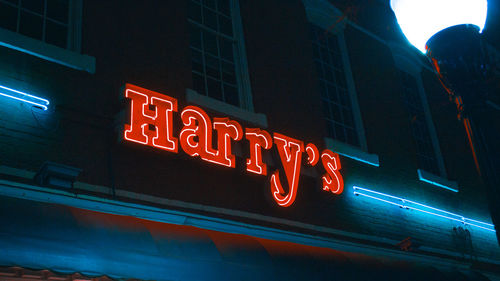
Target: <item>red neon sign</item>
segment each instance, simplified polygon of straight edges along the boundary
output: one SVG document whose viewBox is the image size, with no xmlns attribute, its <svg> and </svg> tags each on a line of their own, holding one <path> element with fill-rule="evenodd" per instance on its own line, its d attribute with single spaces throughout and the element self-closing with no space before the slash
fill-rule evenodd
<svg viewBox="0 0 500 281">
<path fill-rule="evenodd" d="M 177 139 L 172 136 L 172 127 L 173 111 L 177 111 L 177 100 L 159 93 L 141 88 L 127 83 L 125 92 L 125 96 L 131 100 L 131 116 L 130 125 L 126 124 L 125 129 L 124 138 L 130 141 L 167 150 L 173 152 L 177 152 Z"/>
<path fill-rule="evenodd" d="M 190 156 L 198 156 L 203 160 L 215 163 L 219 163 L 217 157 L 217 151 L 213 148 L 212 141 L 212 123 L 208 115 L 201 108 L 194 106 L 186 106 L 181 114 L 181 117 L 184 127 L 180 132 L 179 137 L 182 149 Z"/>
<path fill-rule="evenodd" d="M 306 147 L 306 152 L 308 156 L 307 163 L 311 166 L 315 166 L 318 162 L 320 158 L 319 151 L 317 147 L 313 143 L 309 143 Z"/>
<path fill-rule="evenodd" d="M 277 204 L 283 207 L 288 207 L 294 202 L 297 191 L 300 173 L 302 154 L 304 150 L 303 146 L 303 142 L 274 132 L 274 143 L 276 144 L 289 187 L 288 194 L 284 191 L 280 182 L 278 170 L 274 172 L 270 180 L 272 193 Z"/>
<path fill-rule="evenodd" d="M 270 177 L 270 187 L 272 196 L 278 205 L 284 207 L 290 206 L 294 203 L 299 185 L 300 173 L 302 165 L 302 158 L 307 155 L 306 164 L 314 166 L 321 160 L 325 172 L 322 176 L 322 189 L 338 195 L 342 193 L 344 184 L 340 172 L 341 166 L 338 154 L 326 149 L 320 154 L 318 148 L 312 143 L 305 145 L 302 141 L 274 132 L 273 137 L 266 131 L 259 128 L 243 128 L 237 121 L 226 118 L 210 118 L 204 110 L 196 106 L 186 106 L 180 114 L 183 126 L 177 138 L 173 136 L 173 112 L 177 112 L 177 99 L 130 84 L 126 84 L 125 91 L 125 97 L 130 100 L 130 117 L 129 124 L 125 124 L 124 136 L 125 140 L 177 153 L 178 149 L 178 142 L 185 153 L 193 157 L 199 157 L 205 161 L 228 167 L 235 168 L 236 157 L 232 152 L 232 144 L 245 138 L 249 144 L 249 156 L 246 160 L 246 170 L 251 173 L 266 176 L 268 167 L 262 157 L 262 149 L 269 150 L 274 145 L 279 155 L 280 161 L 284 174 L 280 176 L 280 170 L 276 168 Z M 214 132 L 218 138 L 214 147 Z"/>
<path fill-rule="evenodd" d="M 343 184 L 343 179 L 338 170 L 341 168 L 340 162 L 338 154 L 334 153 L 329 150 L 324 150 L 321 156 L 322 163 L 325 168 L 327 173 L 322 176 L 323 184 L 323 190 L 331 192 L 335 194 L 341 194 L 343 190 L 344 182 Z"/>
<path fill-rule="evenodd" d="M 270 135 L 267 131 L 256 128 L 246 128 L 245 132 L 246 138 L 250 144 L 250 158 L 247 159 L 246 163 L 247 167 L 247 171 L 261 175 L 267 175 L 267 166 L 262 160 L 262 148 L 269 150 L 272 146 L 272 139 Z"/>
</svg>

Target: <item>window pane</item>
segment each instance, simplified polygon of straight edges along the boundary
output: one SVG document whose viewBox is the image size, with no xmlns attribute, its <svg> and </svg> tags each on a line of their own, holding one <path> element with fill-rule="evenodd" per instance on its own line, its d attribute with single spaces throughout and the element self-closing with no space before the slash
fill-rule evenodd
<svg viewBox="0 0 500 281">
<path fill-rule="evenodd" d="M 337 88 L 340 100 L 340 104 L 347 107 L 351 108 L 351 104 L 349 99 L 349 95 L 346 90 L 341 88 Z"/>
<path fill-rule="evenodd" d="M 192 70 L 200 73 L 201 75 L 204 71 L 203 70 L 203 64 L 202 53 L 199 51 L 191 49 L 192 53 Z"/>
<path fill-rule="evenodd" d="M 223 73 L 223 81 L 229 83 L 233 85 L 236 85 L 237 83 L 236 78 L 234 74 L 234 72 L 232 73 Z"/>
<path fill-rule="evenodd" d="M 336 70 L 335 73 L 335 80 L 338 86 L 345 89 L 346 87 L 346 80 L 345 75 L 343 71 Z"/>
<path fill-rule="evenodd" d="M 322 115 L 326 118 L 331 119 L 333 118 L 330 107 L 329 103 L 326 101 L 322 101 L 323 114 L 325 115 Z"/>
<path fill-rule="evenodd" d="M 337 123 L 335 123 L 335 129 L 336 139 L 337 139 L 341 141 L 345 142 L 347 141 L 343 126 Z"/>
<path fill-rule="evenodd" d="M 69 39 L 70 41 L 68 30 L 69 22 L 69 10 L 70 0 L 0 0 L 0 28 L 8 29 L 38 40 L 42 40 L 47 43 L 63 48 L 67 48 Z"/>
<path fill-rule="evenodd" d="M 70 0 L 47 0 L 47 10 L 46 14 L 48 18 L 53 19 L 66 24 L 68 23 L 69 1 Z"/>
<path fill-rule="evenodd" d="M 218 11 L 221 13 L 229 16 L 230 15 L 230 11 L 229 0 L 219 0 L 217 1 Z"/>
<path fill-rule="evenodd" d="M 332 55 L 333 63 L 338 67 L 336 68 L 342 71 L 343 71 L 343 65 L 342 58 L 340 53 L 335 53 Z"/>
<path fill-rule="evenodd" d="M 317 40 L 316 42 L 320 47 L 324 47 L 326 46 L 325 37 L 325 31 L 323 30 L 321 30 L 317 32 L 316 39 Z"/>
<path fill-rule="evenodd" d="M 20 24 L 19 32 L 27 36 L 32 37 L 36 39 L 42 39 L 42 35 L 43 23 L 42 17 L 26 12 L 22 11 L 21 13 Z"/>
<path fill-rule="evenodd" d="M 320 50 L 320 57 L 321 55 L 320 59 L 321 59 L 323 63 L 329 63 L 328 60 L 328 51 L 325 47 L 321 47 Z"/>
<path fill-rule="evenodd" d="M 199 4 L 192 1 L 189 1 L 188 6 L 188 18 L 193 20 L 196 22 L 201 23 L 202 21 L 201 11 L 201 7 Z"/>
<path fill-rule="evenodd" d="M 222 62 L 222 67 L 223 73 L 222 71 L 223 77 L 223 81 L 231 84 L 236 85 L 236 80 L 234 66 L 233 64 L 225 62 Z"/>
<path fill-rule="evenodd" d="M 338 95 L 336 87 L 332 84 L 328 83 L 327 85 L 328 95 L 329 100 L 333 102 L 338 103 L 339 101 Z"/>
<path fill-rule="evenodd" d="M 338 44 L 336 36 L 328 36 L 328 40 L 327 38 L 328 44 L 328 48 L 333 52 L 337 52 L 338 50 Z"/>
<path fill-rule="evenodd" d="M 341 111 L 340 106 L 338 106 L 332 103 L 330 103 L 331 113 L 332 111 L 334 121 L 341 123 L 342 121 L 341 115 Z"/>
<path fill-rule="evenodd" d="M 239 102 L 238 93 L 236 87 L 231 86 L 227 84 L 224 84 L 224 94 L 225 102 L 226 102 L 232 105 L 239 106 Z"/>
<path fill-rule="evenodd" d="M 22 0 L 21 3 L 21 7 L 24 9 L 26 9 L 39 14 L 42 15 L 43 15 L 44 11 L 44 0 Z"/>
<path fill-rule="evenodd" d="M 332 79 L 333 77 L 333 73 L 331 67 L 324 65 L 324 76 L 323 78 L 328 81 L 330 82 L 334 82 L 336 80 Z"/>
<path fill-rule="evenodd" d="M 220 30 L 222 33 L 232 37 L 233 33 L 232 28 L 232 22 L 230 18 L 228 17 L 223 16 L 219 16 L 219 20 Z"/>
<path fill-rule="evenodd" d="M 334 127 L 334 123 L 331 121 L 327 121 L 327 134 L 328 136 L 336 139 L 336 136 Z"/>
<path fill-rule="evenodd" d="M 222 100 L 222 96 L 221 85 L 220 81 L 209 78 L 207 78 L 208 93 L 207 93 L 209 97 L 216 98 L 214 99 Z"/>
<path fill-rule="evenodd" d="M 3 28 L 8 29 L 12 31 L 16 31 L 17 27 L 17 8 L 14 7 L 10 5 L 2 3 L 0 3 L 0 27 Z"/>
<path fill-rule="evenodd" d="M 203 11 L 203 24 L 208 27 L 214 30 L 217 30 L 217 17 L 216 13 L 206 8 L 204 8 Z"/>
<path fill-rule="evenodd" d="M 60 47 L 65 48 L 67 47 L 67 27 L 50 21 L 48 19 L 46 22 L 46 30 L 45 39 L 47 43 L 53 44 Z"/>
<path fill-rule="evenodd" d="M 211 77 L 216 79 L 220 79 L 220 68 L 219 63 L 220 63 L 218 59 L 210 55 L 206 55 L 205 60 L 206 58 L 206 74 Z"/>
<path fill-rule="evenodd" d="M 340 56 L 337 37 L 322 29 L 310 23 L 310 33 L 312 53 L 318 76 L 320 92 L 323 105 L 323 114 L 329 124 L 327 130 L 327 135 L 340 141 L 359 146 L 359 142 L 354 122 L 352 107 L 349 94 L 347 90 L 345 74 L 343 68 L 344 66 Z"/>
<path fill-rule="evenodd" d="M 431 138 L 429 128 L 428 128 L 424 110 L 418 89 L 416 78 L 405 72 L 400 71 L 403 83 L 403 92 L 402 96 L 408 111 L 409 122 L 416 150 L 418 166 L 422 169 L 435 174 L 439 175 L 436 157 Z"/>
<path fill-rule="evenodd" d="M 343 115 L 344 123 L 347 125 L 345 126 L 354 127 L 354 123 L 353 116 L 352 112 L 348 109 L 347 108 L 343 108 Z"/>
<path fill-rule="evenodd" d="M 200 94 L 206 95 L 205 86 L 205 82 L 203 76 L 193 73 L 193 89 Z"/>
<path fill-rule="evenodd" d="M 215 34 L 208 31 L 204 31 L 203 33 L 204 47 L 204 51 L 216 56 L 218 56 L 217 45 L 217 41 L 216 36 Z"/>
<path fill-rule="evenodd" d="M 233 42 L 230 40 L 225 39 L 221 37 L 219 37 L 219 41 L 220 49 L 221 54 L 220 54 L 222 58 L 232 62 L 233 60 Z"/>
<path fill-rule="evenodd" d="M 234 64 L 231 62 L 222 61 L 222 69 L 224 73 L 234 73 L 235 69 L 234 68 Z"/>
<path fill-rule="evenodd" d="M 214 10 L 216 9 L 216 1 L 214 0 L 203 0 L 204 5 Z"/>
<path fill-rule="evenodd" d="M 232 19 L 230 16 L 230 0 L 192 0 L 188 8 L 190 9 L 190 19 L 199 18 L 200 25 L 190 29 L 190 46 L 193 53 L 192 64 L 193 75 L 201 75 L 205 82 L 206 88 L 205 94 L 210 97 L 226 102 L 233 105 L 239 105 L 240 99 L 238 92 L 237 78 L 235 70 L 234 57 L 235 53 L 232 24 Z M 194 83 L 201 77 L 193 78 Z M 196 13 L 191 12 L 195 9 Z M 201 38 L 198 36 L 201 32 Z"/>
</svg>

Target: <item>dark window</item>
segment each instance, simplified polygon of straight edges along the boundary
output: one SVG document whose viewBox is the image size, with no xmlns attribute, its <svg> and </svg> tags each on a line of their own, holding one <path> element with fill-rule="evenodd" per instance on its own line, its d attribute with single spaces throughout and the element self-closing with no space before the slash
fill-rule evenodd
<svg viewBox="0 0 500 281">
<path fill-rule="evenodd" d="M 359 137 L 354 122 L 352 104 L 347 87 L 346 78 L 342 57 L 337 36 L 310 23 L 310 35 L 313 51 L 313 55 L 319 80 L 319 86 L 323 108 L 322 112 L 327 124 L 327 136 L 352 145 L 359 146 Z"/>
<path fill-rule="evenodd" d="M 432 142 L 429 129 L 427 122 L 421 97 L 419 93 L 417 82 L 415 77 L 405 72 L 400 71 L 402 77 L 403 87 L 403 99 L 409 114 L 409 118 L 412 135 L 416 149 L 418 166 L 421 169 L 439 176 L 439 172 L 436 155 Z"/>
<path fill-rule="evenodd" d="M 236 40 L 233 33 L 233 24 L 231 10 L 230 0 L 206 0 L 202 1 L 190 0 L 188 5 L 189 13 L 188 20 L 190 27 L 190 47 L 192 55 L 192 66 L 193 86 L 194 90 L 201 94 L 217 99 L 236 106 L 240 106 L 234 61 Z"/>
<path fill-rule="evenodd" d="M 68 42 L 69 0 L 0 0 L 0 28 L 4 28 L 63 48 L 67 48 Z"/>
</svg>

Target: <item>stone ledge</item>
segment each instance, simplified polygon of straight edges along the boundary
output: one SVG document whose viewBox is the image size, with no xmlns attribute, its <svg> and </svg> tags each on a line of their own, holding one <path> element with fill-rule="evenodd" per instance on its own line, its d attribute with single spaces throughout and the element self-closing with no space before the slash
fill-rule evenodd
<svg viewBox="0 0 500 281">
<path fill-rule="evenodd" d="M 237 107 L 215 99 L 202 95 L 191 89 L 186 89 L 186 100 L 188 103 L 192 103 L 208 108 L 217 112 L 225 114 L 236 118 L 259 126 L 262 128 L 268 128 L 267 116 L 261 113 L 257 113 Z"/>
<path fill-rule="evenodd" d="M 458 192 L 458 186 L 457 182 L 449 180 L 433 174 L 420 169 L 417 169 L 417 173 L 420 181 L 422 181 L 439 187 L 453 192 Z"/>
<path fill-rule="evenodd" d="M 95 73 L 96 64 L 96 60 L 93 56 L 84 55 L 46 43 L 5 29 L 0 28 L 0 46 L 2 46 L 41 58 L 45 60 L 57 63 L 71 68 L 88 72 L 92 74 Z"/>
<path fill-rule="evenodd" d="M 325 143 L 327 148 L 338 154 L 352 159 L 366 164 L 374 166 L 379 167 L 379 156 L 376 154 L 371 154 L 362 150 L 363 149 L 341 142 L 331 138 L 325 138 Z"/>
</svg>

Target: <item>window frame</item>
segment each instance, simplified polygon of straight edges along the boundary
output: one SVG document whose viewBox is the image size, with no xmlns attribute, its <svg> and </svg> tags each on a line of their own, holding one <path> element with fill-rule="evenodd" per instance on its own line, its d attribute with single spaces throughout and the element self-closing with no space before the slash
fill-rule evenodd
<svg viewBox="0 0 500 281">
<path fill-rule="evenodd" d="M 238 92 L 239 106 L 236 107 L 244 111 L 254 112 L 254 108 L 250 82 L 243 30 L 241 15 L 240 11 L 239 0 L 229 0 L 233 33 L 233 38 L 234 42 L 233 47 L 233 61 L 235 70 L 236 82 Z M 231 112 L 226 112 L 228 107 L 220 106 L 220 103 L 225 103 L 227 102 L 207 96 L 205 93 L 198 93 L 192 89 L 188 89 L 191 94 L 187 96 L 188 101 L 198 102 L 200 99 L 194 97 L 193 92 L 198 94 L 200 96 L 204 96 L 207 98 L 203 98 L 204 105 L 219 112 L 231 114 Z M 203 26 L 203 24 L 187 18 L 188 24 Z M 208 101 L 213 100 L 213 105 Z"/>
<path fill-rule="evenodd" d="M 408 74 L 414 78 L 417 85 L 418 94 L 422 106 L 426 124 L 430 137 L 436 160 L 436 164 L 439 171 L 439 175 L 426 170 L 421 167 L 417 167 L 417 173 L 419 180 L 454 192 L 458 192 L 458 186 L 456 182 L 448 180 L 446 169 L 438 138 L 434 124 L 422 78 L 421 72 L 425 69 L 434 72 L 429 66 L 424 65 L 416 50 L 410 49 L 390 41 L 389 46 L 392 54 L 396 69 L 397 69 Z"/>
<path fill-rule="evenodd" d="M 12 49 L 31 55 L 75 69 L 85 71 L 91 73 L 95 73 L 95 58 L 91 56 L 81 54 L 81 37 L 83 0 L 69 0 L 68 23 L 68 31 L 67 48 L 62 48 L 28 36 L 6 29 L 0 27 L 0 46 L 6 47 Z"/>
<path fill-rule="evenodd" d="M 430 111 L 428 107 L 426 95 L 423 89 L 423 84 L 420 73 L 410 73 L 402 69 L 398 68 L 401 74 L 406 76 L 414 80 L 416 88 L 416 97 L 421 105 L 421 110 L 415 105 L 411 104 L 407 104 L 407 107 L 412 107 L 421 112 L 424 124 L 427 128 L 419 130 L 424 130 L 428 131 L 428 137 L 432 148 L 432 156 L 428 153 L 422 153 L 419 147 L 423 145 L 422 142 L 426 141 L 421 139 L 426 138 L 423 133 L 417 137 L 412 131 L 412 137 L 416 146 L 416 152 L 418 161 L 422 161 L 421 158 L 433 159 L 434 163 L 431 164 L 435 167 L 421 167 L 419 164 L 419 169 L 424 170 L 429 173 L 446 177 L 446 174 L 443 163 L 438 154 L 440 150 L 433 126 L 432 118 L 430 115 Z M 403 91 L 407 91 L 407 85 L 403 85 Z M 405 103 L 409 103 L 409 100 L 404 100 Z M 437 169 L 437 172 L 432 170 Z"/>
<path fill-rule="evenodd" d="M 358 137 L 359 146 L 355 146 L 339 140 L 334 139 L 329 137 L 325 137 L 325 142 L 328 148 L 339 154 L 357 161 L 374 166 L 379 167 L 379 157 L 375 154 L 368 153 L 368 148 L 363 121 L 359 104 L 355 85 L 349 58 L 348 50 L 344 35 L 344 31 L 347 24 L 347 18 L 342 15 L 344 14 L 328 1 L 324 0 L 302 0 L 305 10 L 308 22 L 330 32 L 331 34 L 336 35 L 342 59 L 342 64 L 344 68 L 344 73 L 346 80 L 346 87 L 349 97 L 351 103 L 355 129 Z"/>
</svg>

